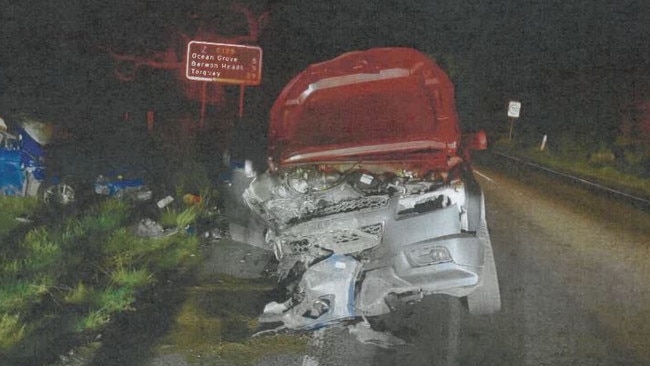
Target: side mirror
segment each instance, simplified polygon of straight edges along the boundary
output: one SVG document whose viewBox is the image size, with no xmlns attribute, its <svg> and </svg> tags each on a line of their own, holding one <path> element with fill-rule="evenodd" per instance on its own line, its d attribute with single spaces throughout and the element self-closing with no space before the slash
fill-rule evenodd
<svg viewBox="0 0 650 366">
<path fill-rule="evenodd" d="M 473 133 L 464 134 L 462 138 L 462 148 L 466 150 L 486 150 L 488 146 L 487 136 L 484 130 L 480 130 Z"/>
</svg>

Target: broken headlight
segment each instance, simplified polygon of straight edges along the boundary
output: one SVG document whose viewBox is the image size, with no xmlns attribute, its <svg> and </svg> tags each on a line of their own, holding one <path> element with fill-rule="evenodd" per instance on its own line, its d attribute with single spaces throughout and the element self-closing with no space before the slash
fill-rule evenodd
<svg viewBox="0 0 650 366">
<path fill-rule="evenodd" d="M 325 295 L 313 300 L 311 306 L 302 316 L 313 319 L 317 319 L 328 312 L 333 305 L 334 299 L 334 295 Z"/>
<path fill-rule="evenodd" d="M 289 187 L 295 191 L 302 194 L 317 191 L 323 191 L 333 187 L 340 182 L 341 174 L 337 171 L 323 171 L 314 167 L 298 167 L 288 172 L 286 176 L 286 182 Z"/>
<path fill-rule="evenodd" d="M 408 261 L 412 266 L 417 267 L 450 262 L 453 260 L 447 248 L 442 246 L 427 246 L 425 247 L 419 247 L 408 250 L 405 253 Z"/>
</svg>

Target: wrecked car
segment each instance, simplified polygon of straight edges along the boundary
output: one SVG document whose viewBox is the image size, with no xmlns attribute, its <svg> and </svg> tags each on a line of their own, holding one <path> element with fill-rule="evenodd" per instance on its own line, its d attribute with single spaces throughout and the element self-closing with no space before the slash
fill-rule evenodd
<svg viewBox="0 0 650 366">
<path fill-rule="evenodd" d="M 129 200 L 137 202 L 147 201 L 152 198 L 152 190 L 145 182 L 144 173 L 131 162 L 120 160 L 108 153 L 108 149 L 95 146 L 85 149 L 69 134 L 59 131 L 51 124 L 38 121 L 26 116 L 20 115 L 13 118 L 16 122 L 8 126 L 2 119 L 0 125 L 0 195 L 11 196 L 36 197 L 52 207 L 72 206 L 92 190 L 97 195 Z M 77 157 L 82 150 L 85 154 L 83 160 Z"/>
<path fill-rule="evenodd" d="M 285 301 L 267 303 L 260 320 L 291 329 L 312 329 L 356 318 L 382 315 L 429 295 L 442 294 L 463 298 L 471 314 L 491 313 L 500 310 L 500 296 L 495 263 L 486 221 L 483 195 L 470 166 L 470 151 L 485 149 L 487 144 L 484 132 L 462 135 L 455 107 L 453 84 L 443 70 L 432 60 L 418 51 L 408 48 L 380 48 L 346 53 L 332 60 L 310 66 L 291 80 L 278 97 L 271 110 L 268 135 L 268 170 L 259 174 L 249 166 L 234 172 L 231 178 L 231 191 L 239 199 L 232 202 L 230 233 L 233 239 L 273 250 L 278 263 L 277 274 L 289 293 Z"/>
<path fill-rule="evenodd" d="M 107 173 L 98 175 L 95 180 L 93 187 L 95 194 L 103 196 L 114 197 L 120 199 L 124 199 L 137 202 L 151 200 L 153 193 L 151 189 L 146 185 L 143 178 L 138 175 L 134 175 L 132 172 L 126 171 L 111 171 Z"/>
<path fill-rule="evenodd" d="M 0 127 L 0 195 L 9 196 L 37 197 L 49 204 L 67 205 L 75 201 L 75 191 L 72 186 L 55 175 L 47 174 L 45 152 L 45 147 L 52 141 L 52 126 L 41 122 L 26 120 L 10 131 L 4 121 Z"/>
</svg>

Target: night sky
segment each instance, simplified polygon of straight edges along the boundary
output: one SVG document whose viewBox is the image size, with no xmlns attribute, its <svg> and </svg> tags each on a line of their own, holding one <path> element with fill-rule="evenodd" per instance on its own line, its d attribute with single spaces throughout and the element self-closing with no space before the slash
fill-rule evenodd
<svg viewBox="0 0 650 366">
<path fill-rule="evenodd" d="M 535 1 L 495 0 L 445 1 L 423 0 L 379 1 L 268 1 L 242 0 L 256 15 L 270 10 L 271 16 L 258 41 L 264 52 L 263 84 L 248 91 L 249 117 L 264 120 L 268 108 L 284 83 L 310 63 L 326 60 L 346 51 L 383 46 L 410 46 L 434 56 L 450 73 L 457 87 L 458 110 L 466 127 L 498 131 L 506 125 L 505 106 L 509 99 L 522 101 L 521 130 L 533 133 L 563 133 L 566 129 L 608 136 L 616 129 L 620 113 L 648 82 L 650 66 L 650 0 L 553 0 Z M 127 83 L 116 80 L 113 73 L 115 66 L 106 49 L 140 56 L 163 50 L 175 41 L 180 32 L 193 35 L 201 19 L 223 36 L 241 34 L 247 31 L 245 19 L 231 10 L 229 1 L 61 1 L 2 1 L 0 25 L 2 53 L 0 57 L 0 115 L 25 111 L 73 126 L 90 126 L 108 121 L 128 108 L 182 108 L 184 102 L 172 72 L 161 70 L 141 70 L 135 80 Z"/>
</svg>

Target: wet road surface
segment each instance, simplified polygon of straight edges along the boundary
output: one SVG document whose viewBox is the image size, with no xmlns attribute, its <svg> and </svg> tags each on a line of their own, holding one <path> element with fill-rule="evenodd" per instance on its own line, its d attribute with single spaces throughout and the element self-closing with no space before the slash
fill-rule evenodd
<svg viewBox="0 0 650 366">
<path fill-rule="evenodd" d="M 302 364 L 317 365 L 641 365 L 650 364 L 650 235 L 650 214 L 636 208 L 516 166 L 487 163 L 477 167 L 477 175 L 486 195 L 487 217 L 490 228 L 502 293 L 502 309 L 497 315 L 472 317 L 460 306 L 440 310 L 439 300 L 419 304 L 403 317 L 397 329 L 410 340 L 410 345 L 386 350 L 366 344 L 361 345 L 340 328 L 318 333 L 312 344 L 310 357 Z"/>
</svg>

